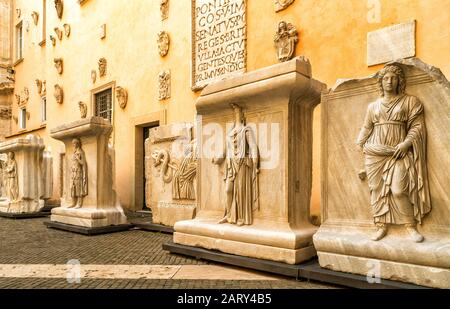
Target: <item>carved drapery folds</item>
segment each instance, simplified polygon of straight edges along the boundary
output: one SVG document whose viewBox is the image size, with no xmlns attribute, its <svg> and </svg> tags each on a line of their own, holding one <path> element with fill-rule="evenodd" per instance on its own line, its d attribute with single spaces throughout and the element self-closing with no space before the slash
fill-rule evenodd
<svg viewBox="0 0 450 309">
<path fill-rule="evenodd" d="M 68 208 L 81 208 L 83 203 L 83 198 L 88 195 L 88 174 L 86 158 L 85 154 L 82 148 L 80 139 L 74 138 L 72 142 L 74 148 L 74 152 L 71 159 L 71 167 L 70 190 L 70 194 L 72 198 L 72 204 L 69 205 Z"/>
<path fill-rule="evenodd" d="M 8 158 L 3 169 L 3 181 L 5 193 L 6 198 L 11 202 L 16 201 L 19 197 L 18 171 L 17 167 L 17 163 L 15 159 L 15 152 L 8 152 Z"/>
<path fill-rule="evenodd" d="M 170 70 L 166 70 L 159 73 L 158 81 L 159 83 L 159 100 L 165 100 L 170 98 L 171 94 L 171 75 Z"/>
<path fill-rule="evenodd" d="M 278 59 L 281 63 L 292 59 L 295 54 L 295 48 L 298 41 L 298 33 L 294 26 L 290 23 L 284 21 L 279 22 L 277 32 L 274 40 Z"/>
</svg>

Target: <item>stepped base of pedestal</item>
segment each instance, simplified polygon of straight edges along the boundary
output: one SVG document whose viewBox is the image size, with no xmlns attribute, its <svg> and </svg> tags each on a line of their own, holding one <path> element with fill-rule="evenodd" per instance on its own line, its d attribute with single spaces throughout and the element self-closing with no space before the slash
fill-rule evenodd
<svg viewBox="0 0 450 309">
<path fill-rule="evenodd" d="M 358 274 L 374 279 L 379 278 L 409 283 L 436 288 L 450 288 L 450 247 L 448 240 L 450 236 L 448 232 L 424 233 L 425 239 L 422 243 L 415 243 L 402 227 L 391 227 L 386 237 L 378 241 L 373 241 L 369 238 L 374 232 L 374 228 L 359 228 L 347 226 L 343 227 L 336 227 L 323 225 L 314 236 L 314 242 L 321 267 L 335 271 Z"/>
<path fill-rule="evenodd" d="M 127 224 L 127 219 L 122 211 L 115 208 L 98 209 L 92 208 L 81 208 L 79 209 L 59 207 L 52 209 L 51 222 L 61 223 L 75 226 L 91 228 L 97 228 L 110 226 Z"/>
<path fill-rule="evenodd" d="M 157 224 L 152 223 L 148 222 L 132 222 L 134 221 L 130 222 L 136 227 L 143 230 L 147 231 L 158 232 L 173 234 L 174 230 L 173 229 L 173 228 L 174 227 Z"/>
<path fill-rule="evenodd" d="M 257 222 L 250 226 L 237 226 L 233 224 L 219 224 L 214 220 L 196 220 L 183 221 L 175 223 L 174 243 L 184 245 L 220 251 L 225 253 L 292 264 L 296 264 L 310 259 L 316 256 L 316 252 L 312 243 L 312 236 L 316 232 L 317 228 L 311 225 L 303 229 L 292 229 L 286 224 L 279 223 Z"/>
<path fill-rule="evenodd" d="M 42 211 L 41 212 L 31 213 L 10 213 L 0 212 L 0 217 L 12 219 L 26 219 L 39 218 L 46 217 L 50 215 L 50 212 Z"/>
<path fill-rule="evenodd" d="M 103 234 L 117 232 L 126 231 L 132 228 L 133 226 L 132 224 L 110 225 L 112 226 L 94 227 L 95 228 L 89 227 L 77 226 L 73 225 L 56 222 L 43 222 L 47 227 L 76 233 L 90 236 Z"/>
<path fill-rule="evenodd" d="M 0 202 L 0 212 L 4 213 L 17 214 L 32 214 L 41 212 L 45 205 L 44 200 L 22 200 L 11 202 L 8 200 L 1 199 Z"/>
</svg>

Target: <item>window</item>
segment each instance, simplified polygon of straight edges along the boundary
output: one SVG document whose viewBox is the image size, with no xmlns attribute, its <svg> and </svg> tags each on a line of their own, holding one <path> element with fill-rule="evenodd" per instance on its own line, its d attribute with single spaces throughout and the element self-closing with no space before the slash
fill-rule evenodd
<svg viewBox="0 0 450 309">
<path fill-rule="evenodd" d="M 112 123 L 112 88 L 110 88 L 103 91 L 99 92 L 94 95 L 95 97 L 95 116 L 103 117 L 103 118 L 108 120 Z"/>
<path fill-rule="evenodd" d="M 39 44 L 41 46 L 43 46 L 46 41 L 46 0 L 42 0 L 42 19 L 41 17 L 42 22 L 42 26 L 41 37 Z"/>
<path fill-rule="evenodd" d="M 23 25 L 21 21 L 16 27 L 16 60 L 19 60 L 23 58 Z"/>
<path fill-rule="evenodd" d="M 26 119 L 27 115 L 26 108 L 21 108 L 19 111 L 19 128 L 22 129 L 26 129 Z"/>
<path fill-rule="evenodd" d="M 41 100 L 41 122 L 44 123 L 45 123 L 47 119 L 46 108 L 46 97 L 42 97 Z"/>
</svg>

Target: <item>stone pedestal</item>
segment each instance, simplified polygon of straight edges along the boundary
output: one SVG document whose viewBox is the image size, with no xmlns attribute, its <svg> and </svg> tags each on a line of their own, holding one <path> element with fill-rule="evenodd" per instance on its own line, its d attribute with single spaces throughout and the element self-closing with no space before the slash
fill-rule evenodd
<svg viewBox="0 0 450 309">
<path fill-rule="evenodd" d="M 146 204 L 152 211 L 152 222 L 155 224 L 160 224 L 173 227 L 176 221 L 193 219 L 195 215 L 196 183 L 196 172 L 197 160 L 193 154 L 192 131 L 193 125 L 186 123 L 177 123 L 175 124 L 157 127 L 150 130 L 149 138 L 145 141 L 145 166 L 146 188 Z"/>
<path fill-rule="evenodd" d="M 379 278 L 408 282 L 431 287 L 450 288 L 450 194 L 448 188 L 450 181 L 450 158 L 448 151 L 450 147 L 449 120 L 450 84 L 439 70 L 413 58 L 395 62 L 405 73 L 406 89 L 403 101 L 409 105 L 399 105 L 393 109 L 385 109 L 396 118 L 386 119 L 369 116 L 365 120 L 366 111 L 379 111 L 380 85 L 376 75 L 361 79 L 342 80 L 328 93 L 323 95 L 322 104 L 322 224 L 314 240 L 321 267 L 339 271 L 366 275 L 373 281 Z M 391 168 L 390 161 L 384 166 L 383 155 L 371 155 L 369 148 L 375 142 L 365 143 L 364 153 L 355 145 L 362 128 L 371 129 L 387 127 L 386 136 L 377 143 L 387 142 L 395 136 L 389 134 L 395 126 L 403 126 L 410 134 L 398 137 L 413 140 L 407 155 L 396 163 L 393 175 L 388 172 Z M 396 211 L 397 200 L 405 196 L 415 211 L 411 213 L 417 222 L 417 231 L 424 237 L 423 241 L 409 231 L 405 223 L 406 210 Z M 372 206 L 379 201 L 386 201 L 391 222 L 386 227 L 386 235 L 377 240 L 371 239 L 379 235 L 374 222 L 379 217 L 380 209 Z M 376 190 L 379 183 L 385 186 L 384 194 Z M 402 172 L 402 167 L 409 172 L 400 177 L 394 173 Z M 419 191 L 418 199 L 413 198 L 415 190 Z M 399 186 L 396 182 L 403 183 L 407 187 Z M 387 159 L 393 154 L 386 154 Z M 425 125 L 421 125 L 422 117 Z"/>
<path fill-rule="evenodd" d="M 108 140 L 113 128 L 108 121 L 99 117 L 93 117 L 62 125 L 51 130 L 51 137 L 62 141 L 65 145 L 64 169 L 63 188 L 63 195 L 61 199 L 61 207 L 52 209 L 51 221 L 71 225 L 90 228 L 99 228 L 114 225 L 120 225 L 128 223 L 113 187 L 113 164 L 108 149 Z M 86 183 L 78 186 L 82 188 L 75 188 L 73 179 L 77 177 L 74 166 L 75 152 L 84 154 L 84 164 L 80 164 L 79 176 L 84 178 Z M 83 196 L 81 205 L 76 205 L 74 198 L 74 194 Z M 79 140 L 81 150 L 77 148 L 74 138 Z"/>
<path fill-rule="evenodd" d="M 233 254 L 294 264 L 310 259 L 316 255 L 312 242 L 312 236 L 318 229 L 310 223 L 310 205 L 312 170 L 312 120 L 313 110 L 320 100 L 320 92 L 325 89 L 325 85 L 311 78 L 310 62 L 302 58 L 296 58 L 290 61 L 218 82 L 205 88 L 196 104 L 198 114 L 201 118 L 201 127 L 197 128 L 200 154 L 198 173 L 197 217 L 193 220 L 177 222 L 174 227 L 174 243 L 217 250 Z M 233 201 L 241 205 L 243 200 L 251 201 L 252 205 L 246 207 L 242 216 L 241 211 L 229 212 L 230 216 L 223 217 L 229 200 L 226 184 L 232 179 L 232 163 L 227 153 L 221 161 L 222 149 L 234 154 L 245 148 L 245 161 L 235 171 Z M 244 129 L 237 139 L 242 142 L 241 138 L 247 140 L 244 148 L 223 147 L 225 140 L 233 142 L 233 129 L 242 128 L 242 113 L 245 119 Z M 242 186 L 235 185 L 241 180 Z M 245 169 L 245 176 L 240 169 Z"/>
<path fill-rule="evenodd" d="M 2 185 L 1 191 L 2 195 L 0 199 L 0 212 L 16 214 L 28 214 L 40 212 L 44 206 L 44 197 L 46 189 L 44 186 L 43 157 L 43 152 L 45 147 L 42 139 L 32 135 L 28 135 L 26 139 L 14 139 L 0 144 L 0 153 L 4 155 L 1 163 L 2 171 L 2 177 L 1 181 Z"/>
</svg>

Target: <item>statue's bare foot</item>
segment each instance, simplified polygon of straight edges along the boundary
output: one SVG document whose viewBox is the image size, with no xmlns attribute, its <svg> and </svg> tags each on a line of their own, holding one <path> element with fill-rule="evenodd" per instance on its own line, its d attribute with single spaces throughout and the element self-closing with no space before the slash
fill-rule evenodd
<svg viewBox="0 0 450 309">
<path fill-rule="evenodd" d="M 385 237 L 387 233 L 387 229 L 384 225 L 383 227 L 378 227 L 377 231 L 375 233 L 371 238 L 371 240 L 376 241 L 378 241 Z"/>
<path fill-rule="evenodd" d="M 416 227 L 411 226 L 407 226 L 406 228 L 408 232 L 409 233 L 412 240 L 417 243 L 420 243 L 424 241 L 424 237 L 417 231 Z"/>
<path fill-rule="evenodd" d="M 237 226 L 243 226 L 244 224 L 243 220 L 238 220 L 237 222 Z"/>
<path fill-rule="evenodd" d="M 223 224 L 228 222 L 227 217 L 225 217 L 223 218 L 216 223 L 220 224 Z"/>
</svg>

